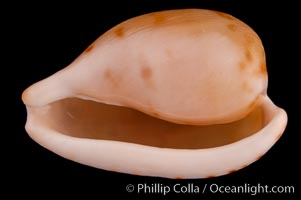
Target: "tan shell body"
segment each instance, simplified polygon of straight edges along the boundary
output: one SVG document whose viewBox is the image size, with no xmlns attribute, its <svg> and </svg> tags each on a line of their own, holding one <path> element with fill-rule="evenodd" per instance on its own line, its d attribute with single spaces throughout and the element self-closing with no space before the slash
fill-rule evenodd
<svg viewBox="0 0 301 200">
<path fill-rule="evenodd" d="M 69 67 L 49 79 L 57 79 L 55 83 L 66 85 L 64 91 L 58 90 L 41 99 L 32 101 L 31 98 L 38 94 L 26 94 L 24 100 L 28 104 L 42 105 L 65 96 L 75 96 L 94 100 L 105 103 L 130 107 L 144 112 L 155 117 L 181 124 L 213 124 L 229 122 L 245 117 L 255 106 L 259 95 L 266 92 L 267 80 L 264 51 L 260 39 L 252 29 L 237 19 L 227 14 L 205 10 L 187 10 L 166 11 L 144 15 L 126 21 L 113 28 L 98 39 L 78 58 Z M 35 87 L 39 87 L 39 82 Z"/>
<path fill-rule="evenodd" d="M 199 9 L 186 9 L 157 12 L 144 15 L 128 20 L 114 27 L 100 37 L 83 52 L 77 59 L 64 69 L 49 77 L 31 86 L 24 91 L 22 98 L 26 106 L 28 114 L 26 129 L 30 136 L 41 145 L 64 157 L 83 164 L 103 169 L 131 174 L 172 178 L 206 178 L 228 174 L 245 167 L 257 160 L 267 152 L 281 136 L 286 126 L 287 118 L 285 111 L 274 105 L 267 95 L 267 75 L 264 49 L 258 36 L 251 28 L 239 20 L 225 13 Z"/>
</svg>

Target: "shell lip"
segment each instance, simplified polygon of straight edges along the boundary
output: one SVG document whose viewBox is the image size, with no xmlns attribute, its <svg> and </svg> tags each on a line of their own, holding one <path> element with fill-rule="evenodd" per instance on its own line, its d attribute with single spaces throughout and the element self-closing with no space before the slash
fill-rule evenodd
<svg viewBox="0 0 301 200">
<path fill-rule="evenodd" d="M 221 146 L 202 149 L 182 149 L 162 148 L 138 144 L 117 141 L 99 140 L 83 138 L 77 138 L 70 136 L 64 135 L 52 129 L 51 126 L 46 128 L 36 123 L 32 109 L 28 107 L 28 117 L 26 125 L 26 129 L 32 139 L 53 152 L 66 158 L 80 163 L 98 168 L 114 171 L 138 175 L 157 176 L 171 178 L 181 177 L 184 178 L 204 178 L 223 175 L 242 168 L 252 163 L 267 152 L 281 136 L 286 126 L 287 118 L 285 111 L 275 106 L 267 96 L 262 96 L 262 106 L 264 113 L 265 126 L 260 130 L 252 135 L 235 142 Z M 122 167 L 119 163 L 123 163 Z"/>
</svg>

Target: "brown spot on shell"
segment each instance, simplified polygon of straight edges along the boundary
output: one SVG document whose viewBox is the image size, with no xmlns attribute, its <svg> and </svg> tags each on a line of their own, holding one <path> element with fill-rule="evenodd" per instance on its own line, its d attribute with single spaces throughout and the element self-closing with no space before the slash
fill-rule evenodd
<svg viewBox="0 0 301 200">
<path fill-rule="evenodd" d="M 263 157 L 264 154 L 259 154 L 256 159 L 257 160 L 258 160 Z"/>
<path fill-rule="evenodd" d="M 254 71 L 254 75 L 259 76 L 265 76 L 267 74 L 266 65 L 264 61 L 263 61 L 258 68 Z"/>
<path fill-rule="evenodd" d="M 246 165 L 242 165 L 240 169 L 246 168 L 246 167 L 250 165 L 248 164 L 244 164 Z"/>
<path fill-rule="evenodd" d="M 116 74 L 113 73 L 110 69 L 106 69 L 104 73 L 104 78 L 110 82 L 113 87 L 119 87 L 119 80 L 117 76 L 116 78 Z"/>
<path fill-rule="evenodd" d="M 244 71 L 245 70 L 247 66 L 246 62 L 242 61 L 239 63 L 239 67 L 240 71 Z"/>
<path fill-rule="evenodd" d="M 87 53 L 91 51 L 94 47 L 94 45 L 93 44 L 89 46 L 85 51 Z"/>
<path fill-rule="evenodd" d="M 228 24 L 227 27 L 230 31 L 234 31 L 233 32 L 237 30 L 239 28 L 234 24 Z"/>
<path fill-rule="evenodd" d="M 265 57 L 265 52 L 263 48 L 261 48 L 261 54 L 264 59 Z"/>
<path fill-rule="evenodd" d="M 251 35 L 249 34 L 245 34 L 245 45 L 247 49 L 249 49 L 253 46 L 255 42 L 255 38 Z"/>
<path fill-rule="evenodd" d="M 248 49 L 246 49 L 245 52 L 245 56 L 248 61 L 248 62 L 252 62 L 252 55 L 250 50 Z"/>
<path fill-rule="evenodd" d="M 266 65 L 264 61 L 260 66 L 260 70 L 261 74 L 265 75 L 266 73 L 267 75 Z"/>
<path fill-rule="evenodd" d="M 244 81 L 242 85 L 242 89 L 247 92 L 251 92 L 252 90 L 248 82 L 246 81 Z"/>
<path fill-rule="evenodd" d="M 180 180 L 183 179 L 182 177 L 178 176 L 174 178 Z"/>
<path fill-rule="evenodd" d="M 245 70 L 247 68 L 248 64 L 249 63 L 253 61 L 253 59 L 251 51 L 249 49 L 245 49 L 245 54 L 244 52 L 245 56 L 245 59 L 241 60 L 240 64 L 239 62 L 239 67 L 241 71 Z"/>
<path fill-rule="evenodd" d="M 236 19 L 232 16 L 228 14 L 222 12 L 216 11 L 215 12 L 216 14 L 224 18 L 231 20 L 235 20 Z"/>
<path fill-rule="evenodd" d="M 141 68 L 141 75 L 142 79 L 147 80 L 149 80 L 150 79 L 152 75 L 152 71 L 151 68 L 150 68 L 146 66 L 145 66 Z"/>
<path fill-rule="evenodd" d="M 154 23 L 155 25 L 159 25 L 163 23 L 165 20 L 165 16 L 164 16 L 161 14 L 154 14 L 153 19 L 154 19 Z"/>
<path fill-rule="evenodd" d="M 233 173 L 237 171 L 236 169 L 231 169 L 233 170 L 229 170 L 228 173 L 229 174 Z"/>
<path fill-rule="evenodd" d="M 118 38 L 122 38 L 124 36 L 125 32 L 124 31 L 124 27 L 122 26 L 118 26 L 118 28 L 117 26 L 114 32 L 115 34 Z"/>
<path fill-rule="evenodd" d="M 210 175 L 205 178 L 213 178 L 217 176 L 211 175 Z"/>
</svg>

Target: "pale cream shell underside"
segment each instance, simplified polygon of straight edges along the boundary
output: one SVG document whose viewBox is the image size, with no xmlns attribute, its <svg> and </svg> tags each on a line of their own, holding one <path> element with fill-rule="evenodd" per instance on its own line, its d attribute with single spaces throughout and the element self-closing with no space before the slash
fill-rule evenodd
<svg viewBox="0 0 301 200">
<path fill-rule="evenodd" d="M 28 117 L 26 128 L 31 138 L 53 152 L 66 158 L 83 164 L 107 170 L 139 175 L 154 176 L 173 178 L 205 178 L 219 176 L 233 172 L 247 166 L 264 155 L 281 136 L 287 123 L 287 117 L 285 111 L 275 106 L 267 96 L 263 96 L 259 107 L 245 119 L 235 122 L 229 126 L 225 125 L 217 125 L 213 128 L 207 127 L 198 129 L 193 126 L 177 125 L 157 119 L 127 108 L 115 107 L 116 113 L 113 108 L 106 108 L 107 105 L 85 100 L 73 99 L 62 100 L 42 107 L 28 107 Z M 89 135 L 89 127 L 81 134 L 81 130 L 70 130 L 69 122 L 76 128 L 76 123 L 89 123 L 108 124 L 108 120 L 113 120 L 115 115 L 120 115 L 119 121 L 127 119 L 139 120 L 134 131 L 129 123 L 120 123 L 116 130 L 120 129 L 119 132 L 104 132 L 97 135 Z M 158 126 L 159 133 L 184 128 L 186 136 L 181 133 L 169 133 L 164 143 L 161 137 L 157 138 L 158 134 L 148 134 L 146 128 Z M 238 132 L 244 134 L 237 138 L 213 144 L 214 138 L 205 138 L 212 132 L 218 131 L 226 137 L 233 135 Z M 87 116 L 87 112 L 80 112 L 81 109 L 100 110 L 98 122 L 93 122 L 93 116 Z M 122 128 L 125 132 L 132 131 L 136 133 L 132 135 L 123 134 Z M 85 106 L 79 110 L 73 109 L 78 105 Z M 113 121 L 111 127 L 116 126 Z M 188 140 L 194 142 L 190 145 Z M 173 129 L 172 126 L 180 126 Z M 98 104 L 99 108 L 93 107 Z M 212 143 L 213 147 L 207 146 Z M 75 113 L 70 113 L 72 109 Z M 188 130 L 192 132 L 190 136 Z M 189 138 L 185 141 L 184 137 Z"/>
</svg>

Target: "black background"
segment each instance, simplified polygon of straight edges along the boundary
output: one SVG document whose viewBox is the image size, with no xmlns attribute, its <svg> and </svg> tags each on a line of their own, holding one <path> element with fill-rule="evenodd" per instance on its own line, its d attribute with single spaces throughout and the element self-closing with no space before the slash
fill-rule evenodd
<svg viewBox="0 0 301 200">
<path fill-rule="evenodd" d="M 7 48 L 9 56 L 5 56 L 9 64 L 5 67 L 10 71 L 7 75 L 11 80 L 2 86 L 13 96 L 8 101 L 14 105 L 3 104 L 5 108 L 10 108 L 7 116 L 9 127 L 2 142 L 4 158 L 2 165 L 8 168 L 3 171 L 3 177 L 8 177 L 4 185 L 9 189 L 13 189 L 12 196 L 26 188 L 22 195 L 41 197 L 36 191 L 59 198 L 64 194 L 70 196 L 85 195 L 92 196 L 96 199 L 114 198 L 120 194 L 125 198 L 136 199 L 141 199 L 147 196 L 146 194 L 129 193 L 124 189 L 127 184 L 147 183 L 149 185 L 153 183 L 159 183 L 172 186 L 176 183 L 186 184 L 193 183 L 202 187 L 205 184 L 216 183 L 222 185 L 262 184 L 275 185 L 295 185 L 295 193 L 298 193 L 297 177 L 300 175 L 297 164 L 300 159 L 297 135 L 300 134 L 298 130 L 297 106 L 293 102 L 300 87 L 298 79 L 294 78 L 298 64 L 298 51 L 293 49 L 298 46 L 298 38 L 294 27 L 299 26 L 295 17 L 298 13 L 293 12 L 294 6 L 288 2 L 274 2 L 265 6 L 262 1 L 241 1 L 237 0 L 227 1 L 210 0 L 205 1 L 112 1 L 108 3 L 74 3 L 67 5 L 48 3 L 37 3 L 33 4 L 25 3 L 10 6 L 11 12 L 4 18 L 6 27 L 2 32 L 9 33 L 4 42 L 10 42 Z M 268 153 L 259 160 L 246 168 L 232 174 L 211 179 L 183 180 L 174 180 L 150 177 L 143 177 L 118 173 L 110 172 L 85 166 L 62 158 L 43 148 L 29 138 L 24 129 L 26 118 L 26 111 L 21 99 L 21 93 L 25 88 L 63 68 L 75 59 L 86 47 L 107 30 L 121 22 L 132 17 L 155 11 L 180 8 L 203 8 L 217 10 L 228 13 L 240 19 L 252 27 L 261 38 L 266 51 L 269 80 L 268 94 L 275 103 L 286 110 L 289 118 L 289 122 L 284 134 Z M 255 196 L 232 194 L 171 194 L 177 199 L 181 198 L 210 199 L 221 199 L 228 197 L 235 199 L 244 199 L 254 197 L 254 199 L 294 199 L 297 194 L 285 194 L 263 195 L 259 194 Z M 155 198 L 165 198 L 160 194 L 155 194 Z"/>
</svg>

